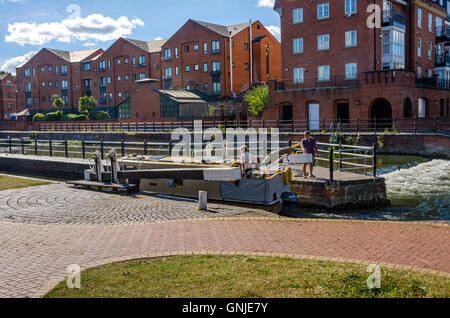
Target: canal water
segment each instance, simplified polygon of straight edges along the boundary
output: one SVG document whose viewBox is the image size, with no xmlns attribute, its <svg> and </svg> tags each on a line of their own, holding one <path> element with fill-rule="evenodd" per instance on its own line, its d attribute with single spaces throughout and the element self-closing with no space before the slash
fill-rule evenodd
<svg viewBox="0 0 450 318">
<path fill-rule="evenodd" d="M 391 200 L 391 206 L 383 208 L 363 209 L 355 211 L 333 211 L 329 212 L 300 209 L 290 212 L 289 216 L 298 217 L 329 218 L 354 219 L 382 220 L 425 221 L 439 221 L 450 224 L 450 161 L 413 156 L 381 155 L 378 160 L 379 174 L 386 179 L 387 192 L 389 200 Z"/>
</svg>

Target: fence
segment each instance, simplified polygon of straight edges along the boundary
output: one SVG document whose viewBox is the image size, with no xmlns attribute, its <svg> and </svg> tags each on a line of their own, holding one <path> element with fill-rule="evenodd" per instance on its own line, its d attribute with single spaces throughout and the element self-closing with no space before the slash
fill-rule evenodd
<svg viewBox="0 0 450 318">
<path fill-rule="evenodd" d="M 105 154 L 114 148 L 124 157 L 128 155 L 145 156 L 171 156 L 174 143 L 131 142 L 119 141 L 121 142 L 102 141 L 83 141 L 29 139 L 20 138 L 10 138 L 6 139 L 0 139 L 0 151 L 7 155 L 15 154 L 84 159 L 90 158 L 98 150 L 104 160 Z M 376 160 L 377 154 L 377 150 L 376 146 L 370 147 L 364 147 L 338 144 L 318 143 L 319 155 L 317 159 L 321 166 L 329 168 L 330 172 L 330 181 L 334 181 L 334 170 L 355 172 L 356 173 L 376 176 L 377 165 Z M 262 149 L 262 154 L 259 142 L 247 142 L 250 152 L 259 154 L 259 159 L 263 159 L 267 154 L 279 148 L 284 148 L 292 145 L 292 141 L 280 141 L 276 148 L 269 142 L 266 149 Z M 227 158 L 235 160 L 239 158 L 240 144 L 236 141 L 231 145 L 227 145 Z M 200 148 L 202 152 L 206 151 L 208 143 L 202 143 Z M 198 144 L 191 143 L 194 148 L 191 155 L 195 155 L 195 148 Z"/>
<path fill-rule="evenodd" d="M 240 120 L 228 121 L 210 120 L 202 121 L 203 129 L 214 128 L 218 128 L 223 130 L 229 128 L 250 128 L 261 129 L 265 128 L 270 129 L 276 128 L 283 132 L 302 132 L 308 129 L 314 132 L 332 132 L 339 130 L 344 132 L 363 133 L 383 133 L 387 129 L 393 132 L 415 134 L 419 133 L 450 134 L 450 120 L 443 118 L 416 118 L 397 118 L 345 119 L 339 120 L 333 119 L 307 120 Z M 151 122 L 132 122 L 126 123 L 108 122 L 84 123 L 80 122 L 74 123 L 45 123 L 39 124 L 39 130 L 43 132 L 171 132 L 175 129 L 182 128 L 194 130 L 195 123 L 194 119 L 189 121 Z"/>
</svg>

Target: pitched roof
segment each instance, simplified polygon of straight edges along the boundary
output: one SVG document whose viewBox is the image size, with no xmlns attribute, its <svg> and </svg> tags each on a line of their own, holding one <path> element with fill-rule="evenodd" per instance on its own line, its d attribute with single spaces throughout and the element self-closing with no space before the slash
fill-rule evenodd
<svg viewBox="0 0 450 318">
<path fill-rule="evenodd" d="M 231 31 L 231 35 L 234 36 L 239 33 L 245 29 L 249 27 L 249 23 L 243 23 L 234 25 L 226 26 L 211 23 L 195 20 L 191 20 L 194 22 L 208 29 L 225 37 L 229 37 Z M 255 20 L 252 24 L 256 23 L 256 21 Z"/>
<path fill-rule="evenodd" d="M 94 49 L 75 51 L 64 51 L 55 49 L 51 49 L 47 48 L 47 50 L 68 62 L 79 62 L 86 59 L 88 57 L 100 49 Z"/>
<path fill-rule="evenodd" d="M 167 97 L 180 104 L 202 103 L 206 103 L 207 102 L 198 95 L 192 92 L 184 90 L 158 90 L 159 93 L 166 96 Z"/>
<path fill-rule="evenodd" d="M 132 39 L 125 38 L 123 39 L 143 50 L 149 53 L 153 53 L 160 52 L 162 47 L 167 41 L 167 39 L 158 40 L 150 41 L 143 41 Z"/>
<path fill-rule="evenodd" d="M 0 74 L 0 80 L 2 80 L 8 76 L 10 74 Z"/>
</svg>

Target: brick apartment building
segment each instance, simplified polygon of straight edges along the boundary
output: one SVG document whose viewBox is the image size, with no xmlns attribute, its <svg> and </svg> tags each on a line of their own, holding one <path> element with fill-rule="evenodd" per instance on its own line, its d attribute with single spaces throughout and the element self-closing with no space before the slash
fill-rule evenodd
<svg viewBox="0 0 450 318">
<path fill-rule="evenodd" d="M 9 115 L 17 112 L 16 93 L 16 86 L 14 78 L 9 74 L 0 74 L 0 119 L 9 119 Z"/>
<path fill-rule="evenodd" d="M 96 49 L 70 52 L 44 48 L 34 56 L 31 60 L 17 68 L 18 106 L 20 112 L 28 108 L 32 116 L 38 112 L 54 111 L 52 104 L 52 95 L 57 94 L 66 102 L 65 113 L 76 113 L 78 109 L 78 99 L 83 96 L 94 96 L 98 102 L 98 109 L 108 111 L 114 118 L 119 115 L 117 105 L 129 97 L 137 86 L 137 81 L 153 77 L 159 81 L 161 75 L 160 64 L 160 57 L 161 45 L 166 41 L 162 40 L 149 42 L 120 38 L 108 50 Z"/>
<path fill-rule="evenodd" d="M 282 81 L 270 81 L 271 101 L 264 115 L 264 119 L 297 120 L 309 119 L 310 130 L 318 130 L 323 119 L 340 119 L 344 122 L 354 119 L 381 119 L 388 127 L 392 118 L 433 117 L 448 118 L 450 103 L 450 29 L 444 0 L 390 0 L 332 0 L 276 0 L 275 9 L 280 15 L 282 35 Z M 380 7 L 381 28 L 368 28 L 367 21 L 370 15 L 366 8 L 375 3 Z"/>
<path fill-rule="evenodd" d="M 250 83 L 267 83 L 269 79 L 281 79 L 281 46 L 279 42 L 259 21 L 229 26 L 225 26 L 193 20 L 188 20 L 175 34 L 162 45 L 161 54 L 161 90 L 156 91 L 157 83 L 151 80 L 141 81 L 131 97 L 119 106 L 119 113 L 129 113 L 132 120 L 144 119 L 152 121 L 160 121 L 179 120 L 205 117 L 213 107 L 215 112 L 207 116 L 234 118 L 245 118 L 246 113 L 242 103 L 242 95 L 250 87 Z"/>
<path fill-rule="evenodd" d="M 44 48 L 27 62 L 16 69 L 19 112 L 28 109 L 32 115 L 39 112 L 54 111 L 52 104 L 53 100 L 52 96 L 56 94 L 62 97 L 66 104 L 65 112 L 73 112 L 77 110 L 77 102 L 82 90 L 82 65 L 98 58 L 104 51 L 100 49 L 95 49 L 70 52 L 52 49 Z"/>
</svg>

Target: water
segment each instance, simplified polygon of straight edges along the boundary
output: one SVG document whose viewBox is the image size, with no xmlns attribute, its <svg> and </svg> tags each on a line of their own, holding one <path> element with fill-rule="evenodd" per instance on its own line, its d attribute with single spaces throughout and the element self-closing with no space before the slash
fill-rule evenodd
<svg viewBox="0 0 450 318">
<path fill-rule="evenodd" d="M 386 220 L 419 221 L 436 221 L 446 223 L 450 223 L 450 160 L 433 160 L 423 157 L 391 155 L 381 155 L 378 160 L 379 174 L 386 179 L 386 183 L 388 199 L 391 200 L 392 205 L 384 208 L 370 209 L 364 209 L 353 211 L 336 211 L 328 212 L 300 209 L 288 214 L 294 217 L 330 218 L 349 219 Z"/>
</svg>

